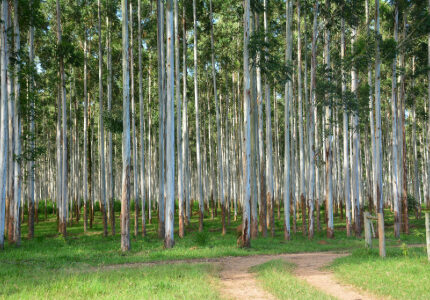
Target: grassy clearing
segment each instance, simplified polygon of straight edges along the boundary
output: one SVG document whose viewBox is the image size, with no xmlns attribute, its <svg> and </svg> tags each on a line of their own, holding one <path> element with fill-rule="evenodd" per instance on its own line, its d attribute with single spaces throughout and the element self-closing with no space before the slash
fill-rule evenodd
<svg viewBox="0 0 430 300">
<path fill-rule="evenodd" d="M 93 273 L 95 267 L 116 264 L 178 259 L 211 258 L 226 256 L 243 256 L 250 255 L 363 249 L 364 241 L 355 237 L 347 238 L 344 228 L 345 224 L 337 215 L 335 219 L 335 239 L 327 240 L 325 231 L 316 232 L 314 240 L 310 241 L 299 232 L 293 233 L 291 241 L 283 241 L 283 221 L 276 218 L 276 236 L 272 237 L 252 239 L 252 249 L 241 249 L 236 246 L 236 228 L 242 220 L 231 221 L 225 236 L 221 236 L 221 222 L 219 217 L 212 219 L 207 215 L 204 221 L 204 232 L 198 233 L 198 220 L 194 215 L 183 239 L 179 239 L 175 231 L 175 248 L 167 250 L 163 248 L 163 241 L 158 238 L 157 233 L 158 220 L 154 218 L 151 225 L 147 225 L 147 237 L 132 237 L 130 253 L 121 253 L 120 246 L 119 212 L 116 213 L 116 236 L 102 237 L 102 224 L 99 212 L 97 212 L 93 228 L 84 235 L 82 219 L 79 223 L 73 222 L 68 226 L 68 236 L 66 240 L 57 234 L 56 218 L 51 213 L 45 221 L 43 214 L 39 214 L 40 222 L 35 227 L 35 238 L 27 241 L 27 226 L 25 218 L 22 227 L 22 244 L 20 248 L 6 244 L 5 250 L 0 252 L 0 281 L 1 291 L 0 298 L 6 295 L 17 298 L 26 298 L 34 294 L 44 298 L 45 292 L 48 298 L 58 298 L 62 290 L 69 289 L 71 294 L 75 290 L 86 290 L 83 295 L 109 297 L 102 293 L 109 286 L 109 282 L 119 282 L 122 277 L 128 278 L 130 285 L 134 285 L 133 280 L 140 280 L 138 284 L 145 287 L 146 282 L 163 282 L 162 278 L 155 276 L 157 268 L 145 270 L 147 276 L 137 276 L 141 270 L 134 269 L 124 270 L 119 277 L 115 273 L 106 270 Z M 411 219 L 411 236 L 402 235 L 400 241 L 392 238 L 392 215 L 387 211 L 387 246 L 408 243 L 425 243 L 424 220 Z M 175 293 L 193 293 L 192 288 L 186 289 L 187 283 L 179 276 L 194 276 L 194 270 L 184 269 L 185 274 L 166 278 L 170 285 L 178 285 Z M 120 297 L 122 292 L 125 298 L 133 288 L 124 283 L 109 290 L 114 295 Z M 160 267 L 175 270 L 180 266 Z M 169 298 L 168 293 L 157 298 Z M 42 282 L 42 288 L 38 288 L 36 283 Z M 296 228 L 302 229 L 299 221 Z M 154 281 L 149 277 L 155 277 Z M 195 287 L 200 285 L 196 282 Z M 86 274 L 91 271 L 91 275 Z M 179 285 L 184 285 L 183 289 Z"/>
<path fill-rule="evenodd" d="M 9 299 L 116 299 L 219 299 L 216 287 L 218 279 L 216 266 L 208 264 L 202 264 L 182 265 L 164 265 L 136 268 L 126 268 L 114 270 L 100 270 L 92 272 L 81 272 L 66 270 L 49 271 L 41 268 L 37 274 L 29 266 L 22 269 L 18 272 L 10 272 L 9 276 L 1 280 L 0 298 Z"/>
<path fill-rule="evenodd" d="M 304 281 L 299 279 L 292 274 L 295 267 L 295 265 L 280 259 L 278 260 L 273 260 L 258 266 L 253 267 L 251 270 L 257 274 L 257 279 L 261 281 L 264 289 L 279 299 L 288 299 L 292 300 L 294 299 L 307 300 L 318 299 L 322 300 L 329 299 L 335 299 L 310 286 Z"/>
<path fill-rule="evenodd" d="M 376 249 L 370 250 L 361 249 L 354 251 L 352 255 L 337 259 L 331 267 L 338 279 L 371 292 L 376 295 L 384 296 L 388 296 L 393 299 L 430 299 L 430 291 L 428 283 L 430 282 L 430 264 L 427 260 L 426 252 L 424 248 L 410 248 L 402 247 L 388 249 L 386 259 L 380 259 Z"/>
</svg>

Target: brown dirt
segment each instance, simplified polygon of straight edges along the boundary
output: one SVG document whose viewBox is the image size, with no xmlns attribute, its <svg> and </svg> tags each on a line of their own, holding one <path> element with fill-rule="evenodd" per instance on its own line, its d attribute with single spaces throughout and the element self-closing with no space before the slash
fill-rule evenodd
<svg viewBox="0 0 430 300">
<path fill-rule="evenodd" d="M 177 260 L 111 265 L 100 267 L 95 269 L 108 269 L 113 270 L 121 268 L 126 268 L 172 264 L 180 264 L 211 263 L 219 265 L 221 269 L 220 276 L 220 292 L 222 297 L 226 299 L 251 299 L 255 300 L 262 299 L 277 299 L 272 295 L 264 290 L 256 279 L 254 273 L 250 272 L 250 268 L 254 266 L 259 265 L 271 260 L 280 259 L 293 263 L 297 266 L 294 274 L 299 278 L 325 293 L 338 299 L 347 300 L 354 300 L 381 299 L 381 297 L 376 297 L 349 285 L 339 283 L 331 272 L 326 270 L 321 269 L 330 264 L 334 259 L 348 255 L 348 253 L 320 252 L 314 253 L 285 254 L 275 255 L 260 255 L 240 257 L 229 257 Z"/>
<path fill-rule="evenodd" d="M 322 270 L 321 268 L 328 265 L 336 258 L 348 255 L 347 253 L 319 252 L 315 253 L 290 254 L 272 255 L 263 255 L 243 257 L 230 257 L 221 259 L 221 264 L 222 268 L 221 275 L 221 295 L 228 299 L 276 299 L 275 297 L 262 289 L 254 274 L 248 270 L 252 267 L 274 259 L 283 259 L 296 265 L 295 275 L 321 291 L 338 299 L 353 300 L 377 299 L 377 298 L 347 285 L 341 284 L 336 280 L 331 272 Z"/>
</svg>

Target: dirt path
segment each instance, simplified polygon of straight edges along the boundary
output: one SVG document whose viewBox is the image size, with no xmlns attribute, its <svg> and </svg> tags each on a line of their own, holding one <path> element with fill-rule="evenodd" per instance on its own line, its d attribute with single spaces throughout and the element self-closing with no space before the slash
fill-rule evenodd
<svg viewBox="0 0 430 300">
<path fill-rule="evenodd" d="M 339 283 L 331 272 L 322 270 L 321 268 L 330 264 L 336 258 L 348 255 L 349 254 L 338 254 L 329 252 L 327 253 L 316 253 L 294 254 L 286 256 L 286 260 L 297 265 L 295 271 L 295 275 L 309 283 L 311 285 L 327 294 L 342 300 L 374 299 L 378 299 L 378 298 L 357 289 L 351 286 Z"/>
<path fill-rule="evenodd" d="M 295 275 L 321 291 L 336 298 L 343 300 L 355 300 L 380 299 L 346 284 L 339 283 L 331 272 L 322 270 L 323 267 L 329 265 L 334 259 L 348 255 L 348 253 L 320 252 L 313 253 L 284 254 L 276 255 L 260 255 L 240 257 L 229 257 L 177 260 L 122 264 L 106 266 L 100 267 L 103 269 L 117 269 L 121 268 L 151 266 L 169 264 L 181 264 L 210 263 L 220 265 L 221 269 L 220 275 L 221 283 L 220 291 L 223 298 L 230 299 L 250 299 L 257 300 L 266 299 L 270 300 L 277 298 L 265 291 L 255 277 L 255 274 L 250 272 L 251 267 L 276 259 L 283 259 L 296 265 Z"/>
<path fill-rule="evenodd" d="M 348 255 L 349 254 L 340 254 L 329 252 L 319 252 L 315 253 L 290 254 L 272 255 L 264 255 L 244 257 L 230 257 L 221 259 L 221 267 L 222 265 L 221 278 L 222 288 L 221 290 L 222 296 L 228 299 L 275 299 L 275 297 L 264 291 L 256 279 L 254 274 L 249 272 L 250 268 L 274 259 L 283 259 L 297 265 L 295 275 L 327 294 L 342 300 L 378 299 L 374 297 L 347 285 L 341 284 L 334 278 L 333 274 L 327 271 L 322 271 L 321 268 L 329 264 L 336 258 Z"/>
</svg>

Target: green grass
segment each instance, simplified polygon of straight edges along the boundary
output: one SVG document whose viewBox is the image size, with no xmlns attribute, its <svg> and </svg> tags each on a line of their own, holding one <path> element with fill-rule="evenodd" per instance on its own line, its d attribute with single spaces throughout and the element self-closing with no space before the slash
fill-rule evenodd
<svg viewBox="0 0 430 300">
<path fill-rule="evenodd" d="M 105 286 L 109 286 L 109 282 L 115 282 L 128 279 L 132 287 L 135 276 L 139 278 L 139 285 L 144 286 L 148 284 L 153 285 L 164 280 L 177 287 L 171 289 L 173 293 L 193 293 L 192 288 L 186 289 L 187 283 L 181 277 L 193 276 L 199 272 L 198 277 L 212 276 L 212 270 L 208 267 L 195 267 L 198 269 L 184 269 L 184 273 L 161 274 L 167 270 L 177 270 L 177 266 L 131 269 L 112 272 L 106 270 L 94 272 L 94 268 L 118 264 L 181 259 L 204 258 L 213 258 L 227 256 L 237 256 L 324 251 L 335 251 L 363 249 L 365 241 L 354 237 L 346 238 L 345 223 L 335 215 L 335 239 L 327 239 L 325 231 L 315 233 L 315 238 L 311 241 L 300 232 L 292 233 L 291 241 L 283 241 L 283 220 L 275 219 L 276 237 L 259 237 L 252 240 L 250 249 L 241 249 L 236 246 L 236 227 L 241 223 L 241 219 L 234 221 L 232 217 L 225 236 L 221 235 L 220 213 L 213 220 L 206 214 L 204 221 L 204 232 L 198 233 L 198 218 L 193 216 L 182 240 L 177 235 L 177 228 L 175 228 L 175 248 L 164 250 L 163 241 L 157 237 L 157 218 L 153 218 L 152 223 L 147 225 L 147 237 L 131 236 L 131 251 L 122 254 L 120 246 L 119 212 L 116 213 L 116 235 L 106 237 L 102 237 L 102 224 L 100 214 L 97 210 L 93 228 L 84 235 L 82 219 L 78 224 L 74 220 L 68 227 L 68 235 L 67 240 L 58 235 L 55 215 L 49 206 L 46 221 L 42 209 L 39 214 L 39 223 L 35 225 L 35 239 L 27 240 L 27 221 L 25 217 L 22 227 L 22 244 L 20 249 L 6 243 L 4 251 L 0 251 L 0 298 L 7 295 L 17 298 L 24 298 L 36 295 L 40 298 L 61 298 L 59 293 L 63 290 L 62 286 L 67 286 L 71 295 L 78 290 L 89 297 L 109 297 L 109 293 L 104 296 Z M 412 216 L 410 222 L 412 226 L 410 235 L 401 235 L 400 242 L 392 236 L 392 214 L 386 212 L 386 220 L 387 246 L 404 243 L 425 243 L 424 219 L 416 220 Z M 128 297 L 129 289 L 128 285 L 115 286 L 109 290 L 115 298 Z M 161 294 L 159 298 L 169 298 L 168 289 Z M 299 221 L 296 228 L 302 228 Z M 147 276 L 138 275 L 144 271 Z M 208 297 L 212 294 L 207 291 Z M 147 297 L 141 293 L 142 298 Z M 130 296 L 139 295 L 134 293 Z"/>
<path fill-rule="evenodd" d="M 216 266 L 208 264 L 199 264 L 189 265 L 181 264 L 179 265 L 164 265 L 135 268 L 126 268 L 110 270 L 95 270 L 91 271 L 61 270 L 49 271 L 41 269 L 38 273 L 33 273 L 30 266 L 22 268 L 19 272 L 12 272 L 7 278 L 3 278 L 0 291 L 0 298 L 9 299 L 125 299 L 219 299 L 216 286 L 218 280 Z"/>
<path fill-rule="evenodd" d="M 335 299 L 312 287 L 304 281 L 295 277 L 292 273 L 295 267 L 295 265 L 280 259 L 270 261 L 261 265 L 255 266 L 251 270 L 257 274 L 257 279 L 261 281 L 264 289 L 279 299 L 294 299 L 307 300 L 318 299 L 322 300 L 329 299 Z"/>
<path fill-rule="evenodd" d="M 361 249 L 354 251 L 352 255 L 335 260 L 331 267 L 338 279 L 366 290 L 376 295 L 384 296 L 388 296 L 393 299 L 430 299 L 430 290 L 429 286 L 430 278 L 430 264 L 427 260 L 427 256 L 424 248 L 401 248 L 391 248 L 387 249 L 387 257 L 381 260 L 376 249 L 370 250 Z"/>
</svg>

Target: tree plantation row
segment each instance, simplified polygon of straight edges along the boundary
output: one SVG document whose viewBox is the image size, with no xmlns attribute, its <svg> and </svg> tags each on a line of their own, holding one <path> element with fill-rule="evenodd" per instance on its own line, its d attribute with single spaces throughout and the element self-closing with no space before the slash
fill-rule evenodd
<svg viewBox="0 0 430 300">
<path fill-rule="evenodd" d="M 430 207 L 430 1 L 330 0 L 47 0 L 1 0 L 0 192 L 0 246 L 4 247 L 4 238 L 17 245 L 21 244 L 21 223 L 28 222 L 28 238 L 33 239 L 40 206 L 54 205 L 58 220 L 58 231 L 66 238 L 68 224 L 83 221 L 85 233 L 93 225 L 95 212 L 102 214 L 103 236 L 115 235 L 115 200 L 120 201 L 121 250 L 126 251 L 131 248 L 130 233 L 146 235 L 146 226 L 156 215 L 159 237 L 168 249 L 175 245 L 175 221 L 179 237 L 183 238 L 191 218 L 199 218 L 199 230 L 203 231 L 205 214 L 213 217 L 221 210 L 221 232 L 225 235 L 230 218 L 242 220 L 238 242 L 240 247 L 250 247 L 252 237 L 275 235 L 275 215 L 282 216 L 284 223 L 283 233 L 286 241 L 299 230 L 311 240 L 315 231 L 326 230 L 328 238 L 334 238 L 334 213 L 346 218 L 346 235 L 361 236 L 365 211 L 379 216 L 380 256 L 385 256 L 384 235 L 384 208 L 394 212 L 394 236 L 409 232 L 408 213 L 420 216 L 422 207 Z"/>
</svg>

